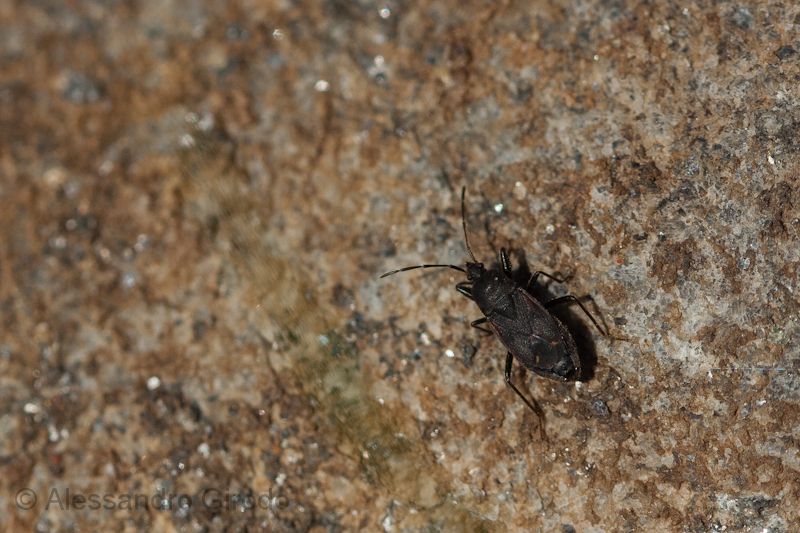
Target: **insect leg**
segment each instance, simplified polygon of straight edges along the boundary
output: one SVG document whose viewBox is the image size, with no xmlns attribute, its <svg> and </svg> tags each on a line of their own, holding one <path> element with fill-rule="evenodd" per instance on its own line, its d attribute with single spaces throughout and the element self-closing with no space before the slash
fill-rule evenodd
<svg viewBox="0 0 800 533">
<path fill-rule="evenodd" d="M 472 295 L 470 282 L 460 282 L 456 284 L 456 288 L 461 294 L 465 296 L 471 300 L 474 300 Z"/>
<path fill-rule="evenodd" d="M 607 333 L 599 325 L 595 318 L 592 315 L 586 308 L 578 298 L 571 294 L 565 296 L 559 297 L 549 301 L 544 304 L 544 308 L 550 308 L 560 304 L 569 303 L 573 302 L 578 304 L 582 310 L 590 319 L 601 334 L 606 337 Z"/>
<path fill-rule="evenodd" d="M 475 328 L 490 334 L 494 333 L 492 331 L 484 327 L 482 327 L 479 325 L 488 322 L 488 318 L 484 317 L 483 318 L 477 319 L 473 321 L 472 321 L 470 325 Z"/>
<path fill-rule="evenodd" d="M 512 272 L 512 268 L 510 260 L 505 248 L 501 248 L 500 255 L 500 263 L 505 274 L 511 276 Z"/>
<path fill-rule="evenodd" d="M 545 276 L 559 283 L 564 283 L 564 280 L 542 271 L 537 271 L 532 273 L 530 278 L 526 286 L 527 289 L 534 283 L 540 274 Z"/>
<path fill-rule="evenodd" d="M 543 411 L 535 401 L 531 401 L 523 395 L 520 391 L 511 381 L 511 373 L 513 361 L 513 356 L 511 352 L 508 352 L 507 355 L 504 375 L 506 384 L 511 388 L 536 415 L 539 419 L 539 423 L 541 436 L 545 441 L 546 435 L 544 427 L 545 417 Z"/>
</svg>

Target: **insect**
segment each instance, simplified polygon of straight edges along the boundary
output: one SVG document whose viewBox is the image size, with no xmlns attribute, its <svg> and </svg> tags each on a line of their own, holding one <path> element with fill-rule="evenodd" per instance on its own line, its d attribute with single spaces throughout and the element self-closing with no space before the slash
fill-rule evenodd
<svg viewBox="0 0 800 533">
<path fill-rule="evenodd" d="M 484 316 L 471 322 L 471 326 L 496 336 L 507 350 L 504 376 L 505 382 L 539 418 L 542 429 L 543 415 L 540 408 L 523 394 L 511 380 L 513 362 L 515 358 L 525 369 L 547 378 L 559 381 L 577 380 L 581 373 L 581 365 L 574 339 L 562 322 L 549 311 L 559 305 L 576 303 L 589 318 L 602 335 L 607 335 L 586 308 L 574 295 L 561 296 L 544 302 L 539 300 L 526 290 L 542 275 L 562 284 L 561 279 L 542 271 L 533 272 L 526 286 L 522 286 L 513 279 L 511 262 L 505 248 L 500 250 L 498 267 L 488 269 L 474 257 L 468 238 L 465 211 L 465 186 L 461 192 L 461 215 L 466 248 L 470 258 L 463 267 L 450 264 L 425 264 L 405 267 L 384 273 L 381 278 L 409 270 L 424 268 L 450 268 L 466 274 L 467 280 L 456 284 L 457 291 L 476 303 Z"/>
</svg>

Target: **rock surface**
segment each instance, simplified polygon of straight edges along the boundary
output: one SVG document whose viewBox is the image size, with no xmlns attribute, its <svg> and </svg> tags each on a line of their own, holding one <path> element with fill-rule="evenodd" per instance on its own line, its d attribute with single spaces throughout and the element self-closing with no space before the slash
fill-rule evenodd
<svg viewBox="0 0 800 533">
<path fill-rule="evenodd" d="M 790 2 L 424 2 L 32 2 L 0 4 L 0 292 L 0 506 L 1 530 L 322 531 L 789 531 L 800 522 L 800 339 L 798 284 L 800 217 L 800 8 Z M 612 335 L 603 339 L 575 309 L 560 313 L 578 339 L 587 373 L 583 383 L 560 383 L 514 374 L 546 414 L 547 441 L 540 438 L 538 419 L 503 385 L 503 347 L 468 326 L 479 310 L 454 290 L 455 271 L 417 271 L 378 281 L 385 270 L 416 263 L 465 261 L 458 194 L 465 184 L 471 243 L 478 257 L 489 263 L 502 246 L 512 249 L 515 264 L 568 276 L 567 284 L 538 287 L 539 293 L 589 295 Z"/>
</svg>

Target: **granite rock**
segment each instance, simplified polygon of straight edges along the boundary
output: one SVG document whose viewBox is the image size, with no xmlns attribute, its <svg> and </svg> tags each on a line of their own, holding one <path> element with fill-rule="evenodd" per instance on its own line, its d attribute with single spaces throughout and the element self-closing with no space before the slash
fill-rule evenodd
<svg viewBox="0 0 800 533">
<path fill-rule="evenodd" d="M 789 531 L 800 521 L 800 338 L 799 309 L 800 159 L 800 7 L 784 2 L 408 2 L 37 2 L 0 4 L 0 389 L 0 522 L 3 530 L 320 531 Z M 581 295 L 611 333 L 602 338 L 574 308 L 560 313 L 578 340 L 586 369 L 584 382 L 559 383 L 516 372 L 514 377 L 545 412 L 547 439 L 540 438 L 539 421 L 506 387 L 502 379 L 505 352 L 498 341 L 468 327 L 480 311 L 453 289 L 457 271 L 418 271 L 379 281 L 380 273 L 407 264 L 465 261 L 459 202 L 460 187 L 467 186 L 467 218 L 473 250 L 487 264 L 506 246 L 522 272 L 540 269 L 567 277 L 566 283 L 537 286 L 538 296 Z"/>
</svg>

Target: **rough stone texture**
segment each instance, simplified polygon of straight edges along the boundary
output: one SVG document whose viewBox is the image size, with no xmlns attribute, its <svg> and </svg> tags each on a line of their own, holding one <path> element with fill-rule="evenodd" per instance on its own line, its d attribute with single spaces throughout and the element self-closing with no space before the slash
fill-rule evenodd
<svg viewBox="0 0 800 533">
<path fill-rule="evenodd" d="M 413 531 L 792 531 L 800 521 L 800 333 L 797 284 L 800 259 L 800 8 L 792 2 L 377 2 L 322 2 L 0 2 L 0 373 L 0 529 L 51 531 L 126 530 Z M 454 290 L 456 271 L 418 271 L 378 281 L 383 270 L 421 262 L 464 261 L 457 194 L 465 186 L 472 247 L 487 262 L 504 245 L 534 268 L 568 275 L 568 290 L 592 297 L 612 336 L 601 339 L 578 312 L 562 314 L 575 332 L 588 367 L 587 382 L 562 384 L 528 376 L 523 383 L 545 412 L 548 440 L 539 438 L 538 420 L 502 383 L 504 352 L 498 342 L 468 327 L 478 309 Z M 52 489 L 111 496 L 107 508 L 44 509 Z M 121 497 L 132 492 L 170 501 L 171 508 L 126 509 Z M 26 486 L 39 495 L 33 510 L 22 510 L 14 498 Z"/>
</svg>

